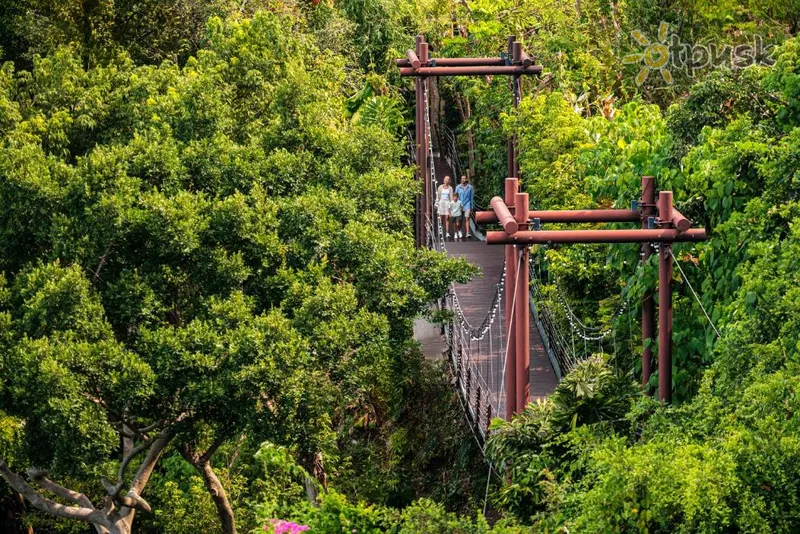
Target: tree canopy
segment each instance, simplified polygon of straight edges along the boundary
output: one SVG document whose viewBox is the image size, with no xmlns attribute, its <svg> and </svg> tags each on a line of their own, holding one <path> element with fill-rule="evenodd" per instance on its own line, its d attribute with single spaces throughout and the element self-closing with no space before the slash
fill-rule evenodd
<svg viewBox="0 0 800 534">
<path fill-rule="evenodd" d="M 156 66 L 137 66 L 124 52 L 105 64 L 85 69 L 75 48 L 63 47 L 35 60 L 31 72 L 15 72 L 8 63 L 3 72 L 2 220 L 0 224 L 3 353 L 1 394 L 6 415 L 19 422 L 19 441 L 12 460 L 1 465 L 9 483 L 25 496 L 43 490 L 68 498 L 52 481 L 71 477 L 92 482 L 73 510 L 48 500 L 30 502 L 62 517 L 87 518 L 102 531 L 129 532 L 135 511 L 151 509 L 141 495 L 159 456 L 169 445 L 196 467 L 214 497 L 226 531 L 233 531 L 233 511 L 210 461 L 217 449 L 247 433 L 294 448 L 311 464 L 323 462 L 331 477 L 345 457 L 336 437 L 363 418 L 398 419 L 406 403 L 403 378 L 418 374 L 419 361 L 408 341 L 412 320 L 446 289 L 446 280 L 472 274 L 464 265 L 414 248 L 407 226 L 416 185 L 398 159 L 403 147 L 395 134 L 378 124 L 348 119 L 342 57 L 321 54 L 312 37 L 290 16 L 263 12 L 241 22 L 208 21 L 208 45 L 180 66 L 168 61 Z M 34 489 L 10 470 L 35 464 Z M 101 480 L 111 499 L 95 506 Z"/>
<path fill-rule="evenodd" d="M 800 11 L 795 2 L 761 1 L 474 0 L 446 2 L 395 0 L 89 0 L 8 0 L 0 5 L 0 326 L 0 522 L 14 532 L 235 532 L 309 528 L 313 532 L 797 532 L 800 437 L 797 399 L 800 353 L 800 132 Z M 640 370 L 639 301 L 656 278 L 656 263 L 641 264 L 636 248 L 603 245 L 535 248 L 540 304 L 569 309 L 584 324 L 614 333 L 595 347 L 579 349 L 581 362 L 545 401 L 530 404 L 512 421 L 494 420 L 487 443 L 476 445 L 443 362 L 426 361 L 412 333 L 416 318 L 444 325 L 453 317 L 430 309 L 451 285 L 479 274 L 465 262 L 415 247 L 411 222 L 420 183 L 415 180 L 405 128 L 413 121 L 414 88 L 394 66 L 422 33 L 438 57 L 498 56 L 513 33 L 543 67 L 542 77 L 523 80 L 521 104 L 514 110 L 505 78 L 473 77 L 432 82 L 433 124 L 450 127 L 480 208 L 503 189 L 507 137 L 518 139 L 522 186 L 537 209 L 626 207 L 640 196 L 640 176 L 655 175 L 660 190 L 672 189 L 679 210 L 710 232 L 708 242 L 675 246 L 674 406 L 659 404 L 636 386 Z M 674 63 L 643 78 L 638 57 L 653 42 L 665 43 Z M 736 53 L 755 49 L 745 66 Z M 553 319 L 570 327 L 566 309 Z"/>
</svg>

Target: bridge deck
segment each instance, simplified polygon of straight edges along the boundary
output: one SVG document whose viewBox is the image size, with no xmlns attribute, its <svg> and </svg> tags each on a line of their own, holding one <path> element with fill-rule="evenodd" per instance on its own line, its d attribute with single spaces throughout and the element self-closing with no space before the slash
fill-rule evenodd
<svg viewBox="0 0 800 534">
<path fill-rule="evenodd" d="M 465 319 L 474 327 L 479 327 L 491 309 L 498 282 L 502 273 L 504 255 L 502 246 L 490 246 L 476 239 L 453 241 L 452 229 L 445 246 L 450 257 L 462 257 L 481 268 L 482 274 L 465 284 L 456 284 L 455 291 Z M 494 325 L 483 340 L 469 342 L 470 363 L 467 367 L 480 376 L 473 378 L 472 390 L 467 392 L 469 409 L 474 417 L 477 386 L 481 386 L 481 395 L 495 406 L 493 417 L 505 415 L 505 397 L 502 386 L 505 337 L 504 304 L 500 303 Z M 534 320 L 530 322 L 530 401 L 542 399 L 554 390 L 558 382 Z M 421 343 L 424 354 L 429 358 L 442 357 L 443 344 L 437 343 L 430 325 L 417 324 L 415 330 L 415 337 Z M 458 180 L 442 157 L 435 155 L 434 161 L 437 186 L 441 184 L 444 176 L 449 175 L 454 178 L 451 182 L 454 187 Z M 484 429 L 488 422 L 485 404 L 481 404 L 480 413 L 477 418 L 479 428 Z"/>
<path fill-rule="evenodd" d="M 502 272 L 503 262 L 503 249 L 499 246 L 489 246 L 479 241 L 458 241 L 446 243 L 448 254 L 452 257 L 462 257 L 471 263 L 480 266 L 484 276 L 475 278 L 466 284 L 457 284 L 455 290 L 466 319 L 473 325 L 479 325 L 491 307 L 497 284 Z M 530 321 L 530 389 L 531 401 L 543 398 L 554 390 L 558 383 L 539 332 L 534 321 Z M 483 373 L 493 375 L 487 382 L 495 389 L 502 383 L 502 355 L 495 349 L 490 355 L 488 342 L 480 347 L 480 359 Z M 500 305 L 498 318 L 505 326 L 504 306 Z M 497 396 L 500 391 L 493 391 Z"/>
</svg>

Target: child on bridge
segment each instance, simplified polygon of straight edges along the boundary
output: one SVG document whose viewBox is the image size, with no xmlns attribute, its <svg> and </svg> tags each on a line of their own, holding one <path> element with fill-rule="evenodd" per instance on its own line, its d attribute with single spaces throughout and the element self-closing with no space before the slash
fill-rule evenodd
<svg viewBox="0 0 800 534">
<path fill-rule="evenodd" d="M 453 239 L 461 239 L 463 236 L 461 229 L 462 223 L 464 221 L 462 204 L 457 193 L 453 193 L 453 200 L 450 202 L 449 207 L 450 217 L 454 224 L 454 232 Z"/>
</svg>

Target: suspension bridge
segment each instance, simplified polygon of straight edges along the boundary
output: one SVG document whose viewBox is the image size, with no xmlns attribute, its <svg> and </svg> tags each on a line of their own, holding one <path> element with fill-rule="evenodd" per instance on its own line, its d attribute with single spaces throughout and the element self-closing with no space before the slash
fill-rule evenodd
<svg viewBox="0 0 800 534">
<path fill-rule="evenodd" d="M 542 275 L 529 246 L 580 243 L 637 243 L 644 261 L 657 252 L 659 267 L 658 296 L 650 289 L 636 305 L 641 307 L 642 349 L 642 386 L 646 387 L 653 372 L 658 371 L 658 398 L 667 403 L 672 399 L 672 242 L 706 240 L 705 229 L 691 229 L 691 222 L 673 207 L 671 191 L 656 193 L 654 177 L 642 177 L 642 197 L 628 209 L 530 211 L 528 194 L 519 190 L 519 157 L 516 139 L 507 140 L 507 177 L 501 177 L 505 196 L 492 198 L 490 209 L 477 210 L 469 223 L 474 239 L 454 241 L 444 227 L 437 211 L 435 192 L 445 176 L 458 177 L 462 172 L 453 135 L 443 128 L 433 137 L 430 98 L 431 81 L 443 76 L 509 76 L 515 108 L 521 100 L 522 76 L 540 74 L 542 70 L 512 36 L 508 38 L 508 51 L 495 58 L 431 58 L 424 38 L 419 36 L 414 50 L 407 50 L 407 57 L 396 60 L 402 76 L 415 77 L 416 103 L 416 128 L 411 151 L 422 191 L 417 199 L 414 223 L 417 247 L 430 247 L 450 257 L 461 257 L 481 268 L 482 275 L 465 284 L 451 284 L 448 293 L 436 306 L 451 312 L 452 320 L 438 332 L 420 323 L 414 331 L 427 357 L 447 357 L 463 406 L 474 431 L 485 439 L 493 416 L 509 420 L 533 400 L 544 398 L 556 388 L 558 381 L 584 357 L 603 350 L 603 341 L 613 334 L 612 329 L 586 326 L 561 295 L 557 307 L 542 295 Z M 637 223 L 636 229 L 546 230 L 546 225 L 557 223 Z M 654 360 L 656 300 L 658 304 L 657 366 Z M 620 314 L 626 306 L 619 305 L 613 316 Z M 571 327 L 567 333 L 561 324 L 565 322 Z"/>
</svg>

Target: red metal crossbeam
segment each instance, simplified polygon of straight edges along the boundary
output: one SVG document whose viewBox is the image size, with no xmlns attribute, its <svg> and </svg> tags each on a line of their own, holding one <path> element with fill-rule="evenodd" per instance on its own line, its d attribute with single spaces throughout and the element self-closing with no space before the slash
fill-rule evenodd
<svg viewBox="0 0 800 534">
<path fill-rule="evenodd" d="M 635 230 L 591 230 L 519 231 L 513 234 L 508 234 L 504 231 L 494 231 L 486 233 L 486 243 L 490 245 L 499 244 L 519 244 L 517 245 L 568 243 L 632 243 L 655 242 L 669 243 L 674 242 L 699 242 L 707 239 L 706 229 L 691 229 L 681 233 L 675 229 L 637 229 Z"/>
<path fill-rule="evenodd" d="M 493 58 L 431 58 L 428 62 L 434 62 L 436 66 L 444 67 L 463 66 L 506 66 L 508 62 L 503 58 Z M 413 67 L 408 58 L 400 58 L 395 60 L 397 67 L 402 68 Z"/>
<path fill-rule="evenodd" d="M 494 197 L 491 201 L 491 206 L 494 210 L 490 212 L 478 212 L 479 214 L 484 213 L 491 213 L 494 217 L 494 222 L 499 222 L 507 234 L 515 234 L 519 229 L 519 225 L 516 221 L 514 216 L 511 212 L 505 201 L 499 197 Z"/>
<path fill-rule="evenodd" d="M 448 67 L 444 66 L 428 67 L 422 67 L 415 69 L 411 67 L 399 69 L 401 77 L 424 77 L 457 76 L 494 75 L 537 75 L 542 73 L 542 66 L 534 65 L 528 67 L 511 65 L 513 66 L 456 66 Z"/>
<path fill-rule="evenodd" d="M 528 212 L 528 220 L 538 219 L 542 223 L 592 223 L 615 222 L 640 222 L 641 214 L 635 210 L 613 209 L 615 210 L 532 210 Z M 481 224 L 490 224 L 499 222 L 498 216 L 496 211 L 481 211 L 476 213 L 476 223 Z M 495 196 L 492 200 L 492 208 L 496 199 L 503 200 Z"/>
<path fill-rule="evenodd" d="M 428 67 L 434 65 L 438 67 L 471 66 L 499 66 L 518 65 L 526 67 L 533 65 L 534 61 L 526 52 L 520 50 L 520 59 L 517 61 L 512 60 L 508 61 L 504 58 L 499 57 L 471 58 L 430 58 Z M 418 68 L 422 65 L 416 66 L 409 56 L 406 58 L 399 58 L 395 60 L 397 68 L 407 68 L 409 67 Z"/>
<path fill-rule="evenodd" d="M 691 222 L 673 207 L 673 195 L 671 191 L 661 191 L 656 201 L 654 177 L 644 176 L 642 182 L 641 213 L 635 210 L 572 210 L 532 211 L 528 209 L 527 195 L 517 192 L 517 178 L 507 178 L 505 200 L 495 196 L 491 201 L 492 211 L 477 212 L 476 221 L 480 224 L 501 223 L 503 231 L 486 232 L 487 245 L 506 245 L 506 261 L 510 273 L 516 257 L 515 248 L 524 259 L 529 245 L 538 244 L 599 243 L 641 243 L 645 261 L 652 253 L 652 243 L 659 243 L 658 331 L 659 343 L 658 363 L 659 377 L 658 392 L 659 400 L 671 402 L 672 386 L 672 270 L 671 242 L 698 242 L 708 239 L 705 228 L 691 229 Z M 642 303 L 642 334 L 643 346 L 642 369 L 642 386 L 647 387 L 652 370 L 652 340 L 654 336 L 653 290 L 647 288 Z M 528 224 L 532 218 L 542 223 L 568 223 L 641 222 L 642 229 L 606 230 L 581 230 L 529 231 Z M 525 354 L 528 348 L 525 338 L 519 338 L 516 344 L 516 360 L 520 364 L 520 354 Z M 516 307 L 514 317 L 523 325 L 527 319 Z M 525 399 L 519 396 L 514 411 L 518 411 Z M 523 305 L 527 308 L 526 295 L 518 295 Z M 518 383 L 516 387 L 517 395 L 524 384 Z M 654 221 L 659 228 L 649 228 Z M 519 334 L 514 327 L 510 335 Z M 519 50 L 515 50 L 515 56 L 519 58 Z M 509 391 L 512 384 L 505 384 Z M 509 315 L 507 292 L 507 315 Z M 521 372 L 518 366 L 517 375 Z"/>
</svg>

